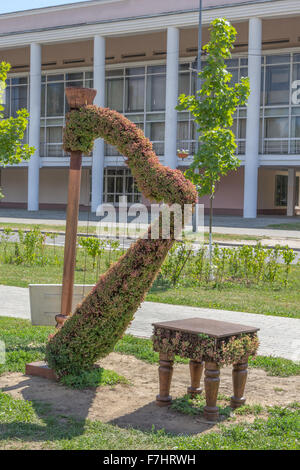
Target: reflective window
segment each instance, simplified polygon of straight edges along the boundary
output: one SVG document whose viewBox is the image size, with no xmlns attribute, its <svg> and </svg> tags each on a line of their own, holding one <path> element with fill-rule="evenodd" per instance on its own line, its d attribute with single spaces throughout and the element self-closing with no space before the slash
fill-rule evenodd
<svg viewBox="0 0 300 470">
<path fill-rule="evenodd" d="M 166 79 L 165 75 L 149 75 L 147 82 L 147 111 L 161 111 L 165 110 L 165 101 L 166 95 L 165 97 L 166 87 Z"/>
<path fill-rule="evenodd" d="M 267 118 L 265 121 L 266 130 L 265 131 L 265 136 L 268 138 L 287 138 L 288 136 L 288 118 L 284 118 L 278 117 L 276 118 Z"/>
<path fill-rule="evenodd" d="M 114 79 L 112 80 L 108 80 L 106 86 L 106 100 L 107 106 L 114 110 L 121 112 L 123 112 L 123 79 Z"/>
<path fill-rule="evenodd" d="M 290 83 L 290 69 L 289 65 L 282 65 L 280 66 L 266 67 L 266 77 L 265 100 L 265 105 L 276 105 L 287 104 L 289 103 Z"/>
<path fill-rule="evenodd" d="M 5 96 L 4 113 L 4 117 L 16 116 L 18 110 L 23 109 L 23 108 L 28 109 L 29 103 L 29 99 L 28 80 L 27 75 L 26 77 L 22 77 L 8 78 L 6 82 Z"/>
<path fill-rule="evenodd" d="M 125 168 L 116 168 L 112 169 L 107 167 L 104 171 L 104 186 L 103 201 L 107 203 L 111 203 L 118 204 L 121 196 L 127 196 L 127 203 L 137 203 L 141 201 L 141 195 L 138 190 L 133 177 L 129 169 Z"/>
<path fill-rule="evenodd" d="M 288 176 L 286 175 L 276 175 L 275 180 L 275 206 L 287 206 L 287 194 L 288 180 Z"/>
<path fill-rule="evenodd" d="M 290 53 L 266 56 L 262 60 L 262 94 L 261 111 L 263 131 L 261 142 L 260 152 L 266 154 L 296 154 L 300 153 L 300 144 L 299 123 L 298 116 L 300 116 L 300 83 L 300 71 L 299 54 Z"/>
<path fill-rule="evenodd" d="M 65 97 L 64 82 L 61 83 L 49 83 L 47 87 L 46 115 L 50 117 L 55 116 L 64 116 L 64 103 Z"/>
<path fill-rule="evenodd" d="M 131 112 L 144 111 L 144 94 L 145 78 L 137 76 L 135 77 L 126 78 L 126 98 L 125 112 Z"/>
</svg>

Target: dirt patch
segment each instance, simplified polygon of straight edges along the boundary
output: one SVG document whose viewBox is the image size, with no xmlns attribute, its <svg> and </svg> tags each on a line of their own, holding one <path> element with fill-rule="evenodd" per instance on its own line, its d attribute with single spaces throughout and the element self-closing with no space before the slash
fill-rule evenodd
<svg viewBox="0 0 300 470">
<path fill-rule="evenodd" d="M 53 413 L 65 416 L 72 416 L 116 424 L 122 427 L 132 427 L 150 431 L 153 425 L 157 429 L 164 429 L 169 432 L 178 433 L 196 434 L 210 430 L 216 425 L 206 422 L 203 418 L 183 415 L 169 408 L 160 408 L 155 405 L 155 398 L 158 392 L 158 366 L 149 364 L 139 360 L 134 357 L 113 353 L 99 363 L 102 367 L 113 370 L 129 379 L 132 385 L 119 385 L 112 387 L 100 387 L 96 389 L 80 390 L 71 390 L 57 383 L 39 378 L 26 376 L 20 373 L 8 373 L 0 376 L 0 388 L 14 397 L 34 401 L 38 401 L 51 404 Z M 300 390 L 300 376 L 283 378 L 267 376 L 265 371 L 258 369 L 250 369 L 245 393 L 248 404 L 275 405 L 286 405 L 298 399 Z M 189 383 L 189 366 L 184 364 L 175 364 L 171 392 L 173 398 L 183 396 Z M 227 367 L 221 370 L 221 379 L 219 393 L 230 397 L 232 393 L 231 368 Z"/>
</svg>

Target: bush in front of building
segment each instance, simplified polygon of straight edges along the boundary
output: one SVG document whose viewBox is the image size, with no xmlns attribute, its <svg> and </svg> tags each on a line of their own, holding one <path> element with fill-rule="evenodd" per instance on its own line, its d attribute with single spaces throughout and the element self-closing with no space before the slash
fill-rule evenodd
<svg viewBox="0 0 300 470">
<path fill-rule="evenodd" d="M 129 248 L 126 253 L 101 276 L 95 287 L 67 320 L 64 325 L 50 340 L 46 349 L 46 359 L 50 367 L 54 369 L 59 377 L 68 374 L 77 374 L 92 367 L 96 360 L 102 358 L 112 351 L 115 344 L 121 338 L 156 277 L 167 254 L 176 239 L 173 227 L 170 239 L 151 239 L 152 227 L 148 231 L 148 237 L 140 239 Z M 119 152 L 124 155 L 140 190 L 148 199 L 169 204 L 178 203 L 183 210 L 185 204 L 195 204 L 197 200 L 197 192 L 193 184 L 186 179 L 181 171 L 162 166 L 153 150 L 150 142 L 136 125 L 117 112 L 109 109 L 88 106 L 77 111 L 73 111 L 69 114 L 64 137 L 65 151 L 80 151 L 87 154 L 92 150 L 94 140 L 100 137 L 116 147 Z M 160 218 L 158 224 L 162 223 Z"/>
<path fill-rule="evenodd" d="M 16 112 L 16 117 L 11 116 L 11 117 L 5 119 L 3 114 L 4 108 L 2 105 L 3 100 L 2 98 L 5 90 L 7 75 L 10 69 L 10 64 L 1 61 L 0 66 L 0 150 L 1 148 L 0 157 L 0 168 L 10 164 L 15 165 L 27 160 L 29 160 L 35 149 L 23 143 L 24 137 L 28 122 L 29 114 L 26 109 L 21 109 Z M 0 200 L 3 196 L 0 187 Z"/>
<path fill-rule="evenodd" d="M 38 226 L 36 226 L 29 230 L 18 230 L 17 235 L 12 228 L 4 228 L 0 236 L 0 261 L 7 264 L 26 265 L 38 265 L 43 266 L 47 264 L 52 264 L 56 262 L 53 258 L 46 253 L 46 240 L 47 234 L 42 232 Z M 13 241 L 16 238 L 17 236 L 17 240 Z"/>
<path fill-rule="evenodd" d="M 209 228 L 210 260 L 212 266 L 212 232 L 213 202 L 217 184 L 223 176 L 227 175 L 231 171 L 235 171 L 241 165 L 236 153 L 237 147 L 234 134 L 232 130 L 234 114 L 239 106 L 245 106 L 249 93 L 249 79 L 241 77 L 240 83 L 231 84 L 232 75 L 227 71 L 226 60 L 230 59 L 237 33 L 236 29 L 224 18 L 216 18 L 210 25 L 210 41 L 203 48 L 206 54 L 206 60 L 198 78 L 198 86 L 195 95 L 187 96 L 183 93 L 179 98 L 180 103 L 176 108 L 181 111 L 189 111 L 193 116 L 197 129 L 198 148 L 191 164 L 184 174 L 197 186 L 199 197 L 209 195 L 210 207 Z"/>
<path fill-rule="evenodd" d="M 160 275 L 157 281 L 167 287 L 192 286 L 203 285 L 214 288 L 223 286 L 228 283 L 243 284 L 249 286 L 263 284 L 272 287 L 288 287 L 289 279 L 292 264 L 296 257 L 295 252 L 287 246 L 281 246 L 277 245 L 273 248 L 263 247 L 260 242 L 255 245 L 244 245 L 237 247 L 220 247 L 216 244 L 213 245 L 212 258 L 212 264 L 214 276 L 211 278 L 211 269 L 209 255 L 209 249 L 206 245 L 201 247 L 197 250 L 193 250 L 191 243 L 184 241 L 174 243 L 162 267 Z"/>
</svg>

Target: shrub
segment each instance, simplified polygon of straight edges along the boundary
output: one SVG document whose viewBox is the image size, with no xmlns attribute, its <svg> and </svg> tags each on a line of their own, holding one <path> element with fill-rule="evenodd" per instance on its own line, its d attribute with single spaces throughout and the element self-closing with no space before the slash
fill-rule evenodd
<svg viewBox="0 0 300 470">
<path fill-rule="evenodd" d="M 205 285 L 213 287 L 218 287 L 227 282 L 231 283 L 233 282 L 244 283 L 248 286 L 262 284 L 279 287 L 287 287 L 289 283 L 289 277 L 291 268 L 291 264 L 295 258 L 295 254 L 293 250 L 286 246 L 282 247 L 277 245 L 273 248 L 265 248 L 259 242 L 256 246 L 244 245 L 240 247 L 226 248 L 222 248 L 217 245 L 213 245 L 212 262 L 212 267 L 213 277 L 210 276 L 209 253 L 207 247 L 201 245 L 198 250 L 194 251 L 191 249 L 190 244 L 185 241 L 175 242 L 162 267 L 160 280 L 162 284 L 166 282 L 170 285 L 174 286 L 183 284 L 191 286 L 198 285 Z"/>
<path fill-rule="evenodd" d="M 15 241 L 13 245 L 13 252 L 10 248 L 12 244 L 11 239 L 13 232 L 12 228 L 5 228 L 1 237 L 1 244 L 3 248 L 3 255 L 2 259 L 4 263 L 14 264 L 21 265 L 19 264 L 30 265 L 46 265 L 49 261 L 45 254 L 45 248 L 46 234 L 42 233 L 39 226 L 34 226 L 31 230 L 25 231 L 20 229 L 18 232 L 18 241 Z"/>
<path fill-rule="evenodd" d="M 100 257 L 103 252 L 105 242 L 97 238 L 93 237 L 80 237 L 79 240 L 79 245 L 83 247 L 86 251 L 88 255 L 92 257 L 93 261 L 93 269 L 95 269 L 96 260 Z"/>
</svg>

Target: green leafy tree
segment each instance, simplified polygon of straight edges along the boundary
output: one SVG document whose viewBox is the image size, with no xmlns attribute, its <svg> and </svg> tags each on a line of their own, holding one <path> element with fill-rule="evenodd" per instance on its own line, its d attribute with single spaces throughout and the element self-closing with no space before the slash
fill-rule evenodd
<svg viewBox="0 0 300 470">
<path fill-rule="evenodd" d="M 5 120 L 3 114 L 4 108 L 2 104 L 7 74 L 10 69 L 10 64 L 1 61 L 0 66 L 0 167 L 3 167 L 9 164 L 17 164 L 24 160 L 28 160 L 35 151 L 34 147 L 30 147 L 26 144 L 23 144 L 24 134 L 27 127 L 29 115 L 28 111 L 25 109 L 18 110 L 16 117 L 10 117 Z M 4 197 L 3 196 L 0 188 L 0 198 Z"/>
<path fill-rule="evenodd" d="M 199 196 L 210 195 L 210 221 L 209 225 L 210 259 L 212 252 L 212 227 L 213 201 L 217 184 L 222 176 L 226 175 L 230 171 L 235 170 L 240 166 L 240 162 L 236 155 L 236 146 L 235 137 L 231 129 L 233 122 L 233 116 L 238 106 L 243 106 L 247 101 L 250 89 L 248 78 L 241 78 L 240 83 L 231 84 L 232 75 L 228 71 L 224 60 L 231 58 L 231 52 L 237 34 L 235 29 L 225 18 L 218 18 L 211 23 L 210 32 L 210 42 L 203 48 L 207 56 L 206 63 L 199 75 L 202 83 L 201 88 L 195 95 L 189 96 L 182 94 L 179 98 L 178 110 L 188 110 L 193 115 L 197 128 L 199 143 L 197 152 L 194 156 L 193 162 L 186 172 L 186 176 L 196 185 Z"/>
</svg>

